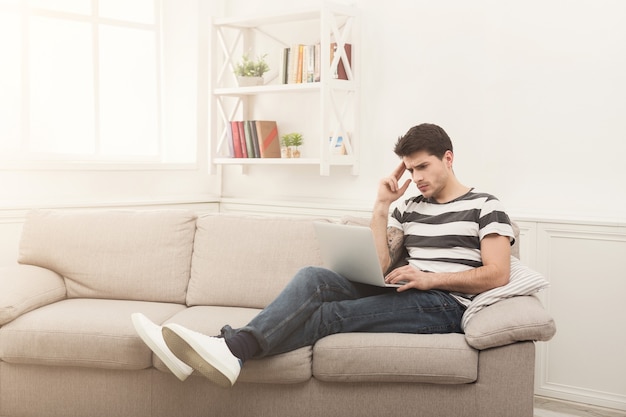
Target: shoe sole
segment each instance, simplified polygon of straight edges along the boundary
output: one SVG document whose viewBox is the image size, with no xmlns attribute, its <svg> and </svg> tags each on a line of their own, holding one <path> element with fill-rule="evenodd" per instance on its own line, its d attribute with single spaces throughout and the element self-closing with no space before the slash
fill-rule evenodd
<svg viewBox="0 0 626 417">
<path fill-rule="evenodd" d="M 185 381 L 190 374 L 185 374 L 182 370 L 178 370 L 176 365 L 172 364 L 169 358 L 164 354 L 160 353 L 161 349 L 157 344 L 155 344 L 148 334 L 144 329 L 143 317 L 137 316 L 133 314 L 131 317 L 134 326 L 137 333 L 145 344 L 146 344 L 179 380 Z M 150 320 L 146 318 L 145 320 Z M 146 323 L 149 325 L 151 323 Z"/>
<path fill-rule="evenodd" d="M 199 354 L 193 346 L 177 333 L 168 327 L 163 327 L 162 329 L 164 340 L 171 351 L 182 361 L 208 379 L 219 386 L 229 389 L 233 385 L 228 377 L 211 363 L 211 361 L 218 362 L 213 358 L 205 358 Z"/>
</svg>

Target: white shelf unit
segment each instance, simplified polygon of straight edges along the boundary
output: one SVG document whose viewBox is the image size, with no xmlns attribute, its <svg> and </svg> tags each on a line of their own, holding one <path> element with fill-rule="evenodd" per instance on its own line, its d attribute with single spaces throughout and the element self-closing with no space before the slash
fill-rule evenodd
<svg viewBox="0 0 626 417">
<path fill-rule="evenodd" d="M 353 175 L 357 175 L 359 168 L 359 110 L 358 66 L 360 34 L 358 10 L 352 7 L 324 1 L 319 7 L 283 13 L 243 17 L 215 18 L 212 23 L 210 48 L 211 70 L 210 82 L 211 94 L 210 116 L 211 128 L 210 148 L 213 172 L 220 165 L 319 165 L 320 175 L 330 175 L 330 166 L 350 166 Z M 276 120 L 280 136 L 291 131 L 303 133 L 306 148 L 302 158 L 234 158 L 229 155 L 228 123 L 232 120 L 256 120 Z M 299 44 L 320 43 L 321 51 L 320 82 L 286 84 L 282 83 L 282 53 L 284 49 Z M 253 58 L 273 51 L 274 55 L 264 85 L 251 87 L 238 87 L 233 70 L 243 53 Z M 336 43 L 340 52 L 345 43 L 351 44 L 350 63 L 344 54 L 335 54 L 331 63 L 331 43 Z M 337 155 L 332 151 L 339 137 L 348 138 L 345 155 Z M 344 81 L 333 77 L 341 58 L 348 79 Z M 307 110 L 294 115 L 294 107 L 301 106 Z M 281 101 L 292 103 L 281 107 Z"/>
</svg>

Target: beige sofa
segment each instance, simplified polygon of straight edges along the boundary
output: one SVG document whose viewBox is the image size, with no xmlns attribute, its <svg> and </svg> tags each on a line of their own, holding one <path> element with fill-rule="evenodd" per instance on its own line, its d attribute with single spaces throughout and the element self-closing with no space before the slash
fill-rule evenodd
<svg viewBox="0 0 626 417">
<path fill-rule="evenodd" d="M 216 416 L 367 416 L 398 415 L 417 416 L 532 417 L 535 340 L 549 340 L 555 332 L 554 322 L 534 296 L 522 296 L 504 300 L 478 311 L 466 326 L 466 334 L 428 335 L 354 333 L 329 336 L 312 346 L 278 356 L 246 362 L 236 385 L 231 389 L 218 388 L 198 375 L 180 383 L 138 338 L 129 319 L 133 312 L 142 312 L 157 323 L 175 322 L 208 334 L 218 334 L 222 325 L 242 326 L 275 296 L 300 266 L 321 264 L 311 219 L 254 217 L 214 214 L 198 217 L 189 211 L 32 211 L 25 221 L 19 251 L 19 266 L 0 268 L 0 415 L 13 417 Z"/>
</svg>

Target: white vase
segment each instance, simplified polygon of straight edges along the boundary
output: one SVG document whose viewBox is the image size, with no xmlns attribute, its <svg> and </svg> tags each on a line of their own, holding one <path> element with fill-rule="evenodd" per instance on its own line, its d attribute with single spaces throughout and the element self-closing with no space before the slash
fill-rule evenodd
<svg viewBox="0 0 626 417">
<path fill-rule="evenodd" d="M 254 86 L 263 85 L 264 81 L 263 77 L 238 76 L 237 78 L 239 86 L 241 87 L 250 86 Z"/>
</svg>

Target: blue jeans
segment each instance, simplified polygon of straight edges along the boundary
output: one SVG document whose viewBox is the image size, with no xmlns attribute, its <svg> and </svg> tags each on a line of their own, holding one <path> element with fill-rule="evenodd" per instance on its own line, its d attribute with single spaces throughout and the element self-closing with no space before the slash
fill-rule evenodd
<svg viewBox="0 0 626 417">
<path fill-rule="evenodd" d="M 307 267 L 300 270 L 274 301 L 265 308 L 245 327 L 235 330 L 226 325 L 222 330 L 224 338 L 243 330 L 252 333 L 260 344 L 260 352 L 254 357 L 263 357 L 291 351 L 301 347 L 312 345 L 318 340 L 331 334 L 353 332 L 438 333 L 461 333 L 460 323 L 465 308 L 446 292 L 409 290 L 399 293 L 393 288 L 384 288 L 354 283 L 331 271 L 320 267 Z"/>
</svg>

